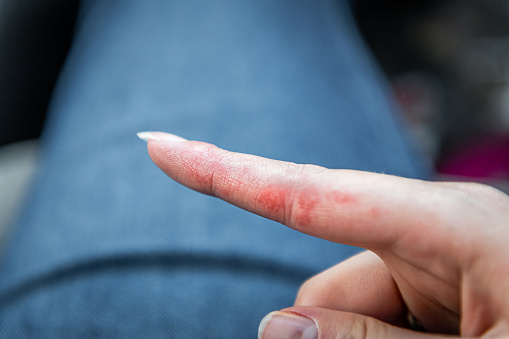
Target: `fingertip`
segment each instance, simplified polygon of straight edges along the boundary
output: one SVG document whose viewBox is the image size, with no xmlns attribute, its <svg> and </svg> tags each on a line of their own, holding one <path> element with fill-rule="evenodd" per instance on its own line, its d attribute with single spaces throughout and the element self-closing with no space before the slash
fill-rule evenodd
<svg viewBox="0 0 509 339">
<path fill-rule="evenodd" d="M 189 141 L 184 138 L 174 134 L 162 132 L 150 131 L 137 132 L 138 138 L 147 142 L 147 147 L 149 155 L 153 162 L 160 168 L 164 171 L 167 166 L 167 160 L 165 156 L 168 152 L 168 150 L 174 149 L 183 142 Z"/>
</svg>

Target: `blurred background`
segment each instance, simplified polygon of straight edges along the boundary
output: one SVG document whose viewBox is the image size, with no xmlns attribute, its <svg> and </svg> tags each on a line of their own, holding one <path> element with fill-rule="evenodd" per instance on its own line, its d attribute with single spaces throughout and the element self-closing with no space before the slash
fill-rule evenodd
<svg viewBox="0 0 509 339">
<path fill-rule="evenodd" d="M 365 40 L 390 81 L 396 99 L 421 149 L 433 159 L 439 179 L 467 180 L 486 182 L 509 193 L 509 0 L 438 0 L 416 1 L 392 0 L 354 0 L 353 4 L 358 24 Z"/>
<path fill-rule="evenodd" d="M 433 159 L 438 178 L 479 181 L 489 183 L 509 193 L 509 0 L 426 0 L 416 1 L 394 0 L 351 0 L 360 31 L 388 79 L 399 107 L 422 151 Z M 37 168 L 38 142 L 52 90 L 70 45 L 79 2 L 67 0 L 0 0 L 0 237 L 15 214 Z"/>
</svg>

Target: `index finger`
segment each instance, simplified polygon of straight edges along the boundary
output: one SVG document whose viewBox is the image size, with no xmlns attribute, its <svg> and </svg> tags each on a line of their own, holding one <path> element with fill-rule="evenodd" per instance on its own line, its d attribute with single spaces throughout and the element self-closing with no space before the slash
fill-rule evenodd
<svg viewBox="0 0 509 339">
<path fill-rule="evenodd" d="M 434 213 L 428 209 L 421 207 L 428 204 L 427 199 L 417 192 L 426 193 L 420 181 L 379 174 L 348 170 L 332 170 L 312 165 L 302 165 L 268 159 L 256 156 L 226 151 L 208 143 L 191 141 L 167 134 L 152 134 L 148 141 L 148 150 L 153 161 L 169 176 L 178 182 L 196 191 L 215 196 L 241 208 L 284 224 L 301 232 L 335 242 L 372 249 L 389 246 L 408 231 L 409 224 L 419 219 L 432 217 Z"/>
</svg>

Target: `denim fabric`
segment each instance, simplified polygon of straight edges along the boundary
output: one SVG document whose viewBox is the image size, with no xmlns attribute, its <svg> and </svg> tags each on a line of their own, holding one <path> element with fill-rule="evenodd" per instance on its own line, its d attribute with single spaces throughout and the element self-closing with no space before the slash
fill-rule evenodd
<svg viewBox="0 0 509 339">
<path fill-rule="evenodd" d="M 345 3 L 326 0 L 136 0 L 84 0 L 73 45 L 53 98 L 43 142 L 44 148 L 39 174 L 30 198 L 11 235 L 0 266 L 0 337 L 87 337 L 254 338 L 260 319 L 269 311 L 291 305 L 300 284 L 310 276 L 356 253 L 358 249 L 311 238 L 212 198 L 192 192 L 171 181 L 151 163 L 144 145 L 134 134 L 144 130 L 164 130 L 192 139 L 209 141 L 227 149 L 301 163 L 311 163 L 332 168 L 349 168 L 415 177 L 426 176 L 426 167 L 412 152 L 384 90 L 384 84 L 358 36 Z"/>
</svg>

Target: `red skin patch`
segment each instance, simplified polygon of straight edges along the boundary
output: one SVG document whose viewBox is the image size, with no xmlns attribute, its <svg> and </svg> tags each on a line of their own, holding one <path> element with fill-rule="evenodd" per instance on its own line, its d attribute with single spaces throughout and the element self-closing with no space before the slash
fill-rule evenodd
<svg viewBox="0 0 509 339">
<path fill-rule="evenodd" d="M 263 190 L 256 200 L 262 211 L 267 213 L 273 220 L 281 221 L 285 217 L 286 201 L 288 195 L 288 191 L 286 188 L 270 185 Z M 312 213 L 316 206 L 320 202 L 319 191 L 311 187 L 311 189 L 306 189 L 299 193 L 296 198 L 295 223 L 300 226 L 306 226 L 310 224 L 312 220 Z"/>
<path fill-rule="evenodd" d="M 334 191 L 329 194 L 330 200 L 331 200 L 339 204 L 346 204 L 353 203 L 357 202 L 357 198 L 354 196 L 350 194 L 344 193 L 338 191 Z"/>
<path fill-rule="evenodd" d="M 260 207 L 263 212 L 267 212 L 272 219 L 278 220 L 284 217 L 286 200 L 287 193 L 284 188 L 280 188 L 270 185 L 263 190 L 256 200 L 257 203 Z"/>
<path fill-rule="evenodd" d="M 298 226 L 307 226 L 311 224 L 312 218 L 312 214 L 316 206 L 320 201 L 320 196 L 318 191 L 314 188 L 307 188 L 300 192 L 297 198 L 297 203 L 298 209 L 297 214 L 295 220 Z"/>
<path fill-rule="evenodd" d="M 296 200 L 293 206 L 294 220 L 297 227 L 307 227 L 312 224 L 315 212 L 317 207 L 320 203 L 324 203 L 334 205 L 347 205 L 357 203 L 357 198 L 353 195 L 336 191 L 325 194 L 321 194 L 319 190 L 313 187 L 302 189 L 295 198 Z M 278 221 L 284 221 L 286 205 L 286 200 L 289 195 L 288 189 L 280 186 L 270 185 L 263 189 L 262 193 L 257 197 L 256 201 L 262 212 L 262 214 L 266 215 L 272 219 Z M 378 212 L 373 210 L 371 212 L 375 214 Z"/>
</svg>

